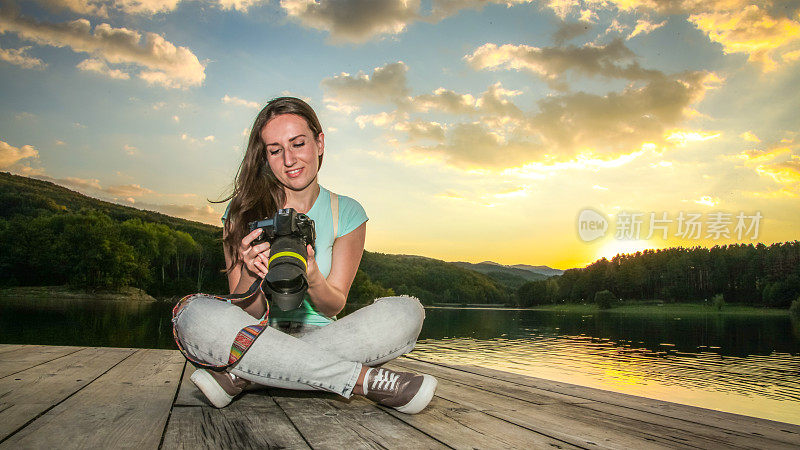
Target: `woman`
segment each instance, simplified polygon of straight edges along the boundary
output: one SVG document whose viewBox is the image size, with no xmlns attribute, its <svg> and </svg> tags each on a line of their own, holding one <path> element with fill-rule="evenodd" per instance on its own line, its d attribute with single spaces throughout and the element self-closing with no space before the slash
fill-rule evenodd
<svg viewBox="0 0 800 450">
<path fill-rule="evenodd" d="M 325 147 L 321 125 L 312 108 L 299 98 L 283 97 L 271 100 L 256 118 L 223 222 L 223 244 L 231 293 L 244 293 L 257 279 L 266 276 L 269 256 L 269 243 L 251 245 L 261 232 L 260 228 L 248 234 L 247 223 L 271 216 L 280 208 L 293 208 L 315 220 L 316 241 L 308 247 L 307 275 L 309 287 L 301 308 L 286 312 L 269 309 L 270 324 L 235 365 L 225 372 L 199 369 L 190 378 L 215 407 L 224 407 L 250 383 L 290 389 L 331 391 L 347 398 L 356 393 L 409 414 L 420 412 L 433 396 L 437 383 L 434 377 L 373 367 L 413 350 L 424 319 L 424 310 L 417 299 L 403 296 L 383 298 L 337 321 L 334 317 L 343 309 L 363 252 L 367 217 L 359 203 L 345 196 L 335 196 L 318 184 L 317 174 L 322 163 Z M 174 316 L 175 328 L 184 349 L 197 359 L 216 366 L 227 363 L 232 343 L 239 330 L 258 322 L 267 310 L 266 298 L 260 294 L 248 304 L 237 306 L 205 296 L 192 297 Z"/>
</svg>

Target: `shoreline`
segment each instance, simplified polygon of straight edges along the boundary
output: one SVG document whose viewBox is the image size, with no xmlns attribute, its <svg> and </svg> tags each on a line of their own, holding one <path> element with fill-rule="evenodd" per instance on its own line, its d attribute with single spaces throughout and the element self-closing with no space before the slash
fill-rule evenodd
<svg viewBox="0 0 800 450">
<path fill-rule="evenodd" d="M 740 315 L 785 316 L 791 315 L 788 309 L 732 304 L 726 304 L 719 311 L 709 302 L 708 304 L 684 302 L 672 303 L 663 303 L 656 300 L 644 300 L 640 302 L 625 302 L 608 309 L 601 309 L 595 304 L 554 304 L 525 307 L 497 304 L 447 304 L 439 303 L 423 305 L 426 309 L 457 309 L 511 311 L 544 311 L 564 313 L 597 314 L 664 315 Z M 0 288 L 0 299 L 37 301 L 57 299 L 62 300 L 89 300 L 140 303 L 175 303 L 182 297 L 154 297 L 139 288 L 126 287 L 116 291 L 90 291 L 62 286 L 18 286 L 12 287 Z M 353 303 L 346 305 L 354 310 L 367 305 Z"/>
<path fill-rule="evenodd" d="M 74 289 L 67 286 L 20 286 L 16 287 L 9 287 L 0 289 L 0 299 L 40 301 L 56 299 L 65 300 L 91 300 L 121 302 L 141 303 L 158 302 L 159 300 L 151 296 L 144 291 L 140 289 L 132 287 L 126 287 L 116 291 L 88 291 L 81 289 Z"/>
<path fill-rule="evenodd" d="M 595 304 L 570 304 L 542 305 L 531 307 L 522 307 L 499 305 L 495 306 L 462 304 L 447 305 L 443 304 L 424 305 L 427 309 L 465 309 L 539 311 L 590 314 L 600 313 L 607 314 L 671 314 L 694 315 L 747 315 L 780 316 L 789 315 L 789 309 L 731 304 L 724 305 L 720 311 L 710 304 L 706 305 L 698 303 L 651 303 L 627 303 L 607 309 L 601 309 Z"/>
</svg>

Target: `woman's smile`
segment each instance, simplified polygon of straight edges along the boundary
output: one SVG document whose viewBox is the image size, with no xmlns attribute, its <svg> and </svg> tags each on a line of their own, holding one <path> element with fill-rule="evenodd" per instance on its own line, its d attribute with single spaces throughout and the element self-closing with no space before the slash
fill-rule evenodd
<svg viewBox="0 0 800 450">
<path fill-rule="evenodd" d="M 296 168 L 298 169 L 293 169 L 286 172 L 287 176 L 290 178 L 296 178 L 300 176 L 303 170 L 303 168 Z"/>
</svg>

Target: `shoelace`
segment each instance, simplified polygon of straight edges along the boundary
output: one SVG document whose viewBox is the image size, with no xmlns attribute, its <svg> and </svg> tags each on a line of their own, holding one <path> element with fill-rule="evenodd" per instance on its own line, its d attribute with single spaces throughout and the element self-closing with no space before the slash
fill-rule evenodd
<svg viewBox="0 0 800 450">
<path fill-rule="evenodd" d="M 382 369 L 378 369 L 377 375 L 373 378 L 372 382 L 371 389 L 375 390 L 392 391 L 394 390 L 398 380 L 399 380 L 399 375 Z"/>
</svg>

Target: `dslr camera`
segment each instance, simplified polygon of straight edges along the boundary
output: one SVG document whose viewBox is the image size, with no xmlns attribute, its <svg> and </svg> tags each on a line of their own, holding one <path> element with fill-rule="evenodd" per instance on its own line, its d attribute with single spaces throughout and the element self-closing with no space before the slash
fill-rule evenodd
<svg viewBox="0 0 800 450">
<path fill-rule="evenodd" d="M 256 245 L 266 242 L 270 242 L 270 254 L 268 266 L 268 272 L 262 286 L 272 302 L 278 306 L 281 310 L 286 311 L 298 308 L 301 304 L 308 287 L 308 282 L 306 274 L 307 264 L 307 245 L 314 245 L 315 237 L 314 221 L 304 214 L 298 213 L 292 208 L 280 209 L 272 218 L 249 223 L 250 233 L 259 227 L 263 231 L 250 245 Z"/>
</svg>

